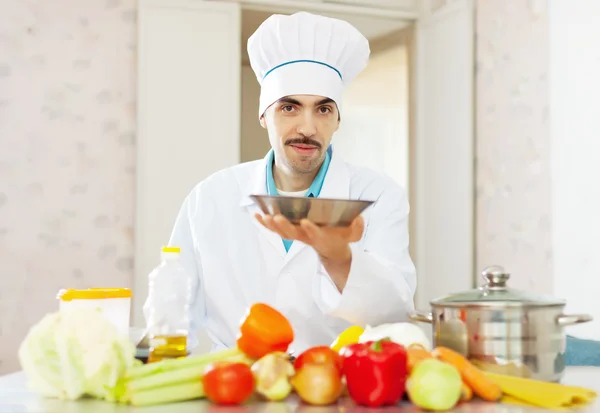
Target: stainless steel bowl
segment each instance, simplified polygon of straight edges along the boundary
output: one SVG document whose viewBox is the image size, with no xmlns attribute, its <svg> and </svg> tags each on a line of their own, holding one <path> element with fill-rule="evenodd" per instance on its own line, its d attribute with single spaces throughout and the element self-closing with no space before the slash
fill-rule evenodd
<svg viewBox="0 0 600 413">
<path fill-rule="evenodd" d="M 329 199 L 308 197 L 273 196 L 263 195 L 251 195 L 251 197 L 261 209 L 263 213 L 271 215 L 280 214 L 287 218 L 291 223 L 298 224 L 303 219 L 307 219 L 319 226 L 333 226 L 340 227 L 347 226 L 367 208 L 375 201 L 361 200 Z"/>
</svg>

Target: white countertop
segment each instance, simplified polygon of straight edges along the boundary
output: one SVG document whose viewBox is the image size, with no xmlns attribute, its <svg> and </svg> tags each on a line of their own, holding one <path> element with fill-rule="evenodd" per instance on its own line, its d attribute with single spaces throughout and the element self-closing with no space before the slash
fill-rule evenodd
<svg viewBox="0 0 600 413">
<path fill-rule="evenodd" d="M 337 405 L 322 407 L 304 405 L 295 398 L 290 397 L 288 401 L 281 403 L 253 403 L 245 406 L 229 407 L 216 406 L 201 400 L 181 403 L 135 408 L 131 406 L 121 405 L 92 400 L 84 400 L 72 402 L 41 398 L 27 388 L 25 375 L 20 372 L 0 377 L 0 413 L 127 413 L 137 412 L 152 413 L 201 413 L 205 412 L 218 413 L 244 413 L 249 412 L 282 413 L 300 412 L 307 413 L 351 412 L 422 413 L 423 411 L 407 403 L 400 406 L 382 409 L 357 407 L 349 400 L 341 400 Z M 572 367 L 567 369 L 563 384 L 582 386 L 595 390 L 600 394 L 600 367 Z M 457 413 L 529 413 L 542 412 L 548 410 L 510 405 L 492 404 L 473 401 L 451 411 Z M 600 413 L 600 402 L 598 398 L 593 404 L 577 411 L 583 413 Z"/>
</svg>

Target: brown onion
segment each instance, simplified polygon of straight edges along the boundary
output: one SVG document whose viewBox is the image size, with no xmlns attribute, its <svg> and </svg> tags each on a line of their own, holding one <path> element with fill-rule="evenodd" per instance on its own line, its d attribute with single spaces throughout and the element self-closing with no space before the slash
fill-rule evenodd
<svg viewBox="0 0 600 413">
<path fill-rule="evenodd" d="M 305 402 L 314 405 L 327 405 L 333 403 L 342 395 L 343 389 L 342 377 L 336 366 L 329 363 L 309 363 L 303 365 L 290 380 L 293 387 L 300 398 Z"/>
</svg>

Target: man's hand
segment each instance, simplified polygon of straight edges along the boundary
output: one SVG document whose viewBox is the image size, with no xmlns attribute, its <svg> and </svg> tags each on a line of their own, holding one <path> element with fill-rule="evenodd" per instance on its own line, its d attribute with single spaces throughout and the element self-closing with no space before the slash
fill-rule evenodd
<svg viewBox="0 0 600 413">
<path fill-rule="evenodd" d="M 360 215 L 347 227 L 320 227 L 306 219 L 302 220 L 299 225 L 292 224 L 282 215 L 273 216 L 256 214 L 256 219 L 266 228 L 278 234 L 283 238 L 291 240 L 297 240 L 312 247 L 317 253 L 326 270 L 336 285 L 339 291 L 343 290 L 349 273 L 352 257 L 350 243 L 359 241 L 363 235 L 364 227 L 364 220 Z"/>
</svg>

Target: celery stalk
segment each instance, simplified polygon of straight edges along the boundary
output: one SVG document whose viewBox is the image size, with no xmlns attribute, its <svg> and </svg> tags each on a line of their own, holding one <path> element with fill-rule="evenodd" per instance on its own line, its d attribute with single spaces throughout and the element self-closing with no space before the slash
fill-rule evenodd
<svg viewBox="0 0 600 413">
<path fill-rule="evenodd" d="M 205 369 L 211 363 L 210 361 L 202 364 L 196 364 L 189 367 L 166 371 L 159 372 L 151 375 L 130 379 L 127 383 L 127 390 L 132 393 L 162 387 L 173 385 L 194 380 L 201 380 Z M 243 354 L 241 355 L 226 358 L 225 360 L 235 362 L 245 362 L 246 358 Z"/>
<path fill-rule="evenodd" d="M 165 387 L 153 389 L 136 393 L 132 393 L 130 403 L 134 406 L 144 406 L 169 403 L 178 402 L 202 398 L 204 397 L 204 391 L 202 383 L 200 380 L 193 381 Z"/>
<path fill-rule="evenodd" d="M 185 357 L 176 359 L 170 359 L 148 364 L 133 367 L 128 370 L 125 376 L 126 379 L 132 379 L 154 374 L 160 372 L 165 372 L 193 366 L 210 362 L 219 361 L 233 356 L 237 356 L 243 354 L 237 347 L 232 348 L 210 353 Z"/>
<path fill-rule="evenodd" d="M 195 380 L 201 381 L 203 372 L 207 365 L 208 364 L 201 364 L 196 366 L 159 373 L 132 380 L 127 383 L 128 391 L 132 393 L 173 385 L 188 381 Z"/>
</svg>

